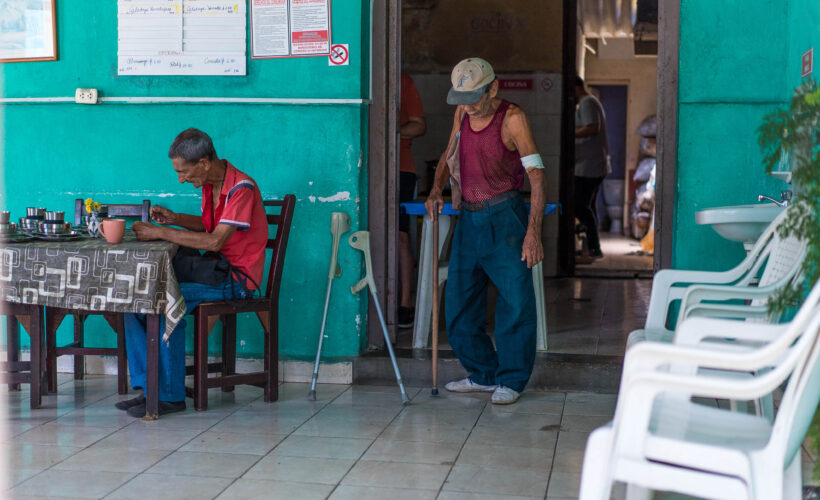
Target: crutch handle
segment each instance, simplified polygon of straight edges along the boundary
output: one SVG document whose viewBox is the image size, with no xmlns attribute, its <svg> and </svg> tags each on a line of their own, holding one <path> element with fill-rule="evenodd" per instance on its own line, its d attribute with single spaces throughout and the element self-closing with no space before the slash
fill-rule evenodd
<svg viewBox="0 0 820 500">
<path fill-rule="evenodd" d="M 368 285 L 367 279 L 366 278 L 362 278 L 361 280 L 354 285 L 350 287 L 351 291 L 351 293 L 355 295 L 355 294 L 359 293 L 362 289 Z"/>
<path fill-rule="evenodd" d="M 366 276 L 351 288 L 351 293 L 356 294 L 367 284 L 373 291 L 377 290 L 372 272 L 372 265 L 369 240 L 369 231 L 358 231 L 350 235 L 349 240 L 349 244 L 354 248 L 363 252 L 365 258 Z"/>
<path fill-rule="evenodd" d="M 331 228 L 331 232 L 333 236 L 332 251 L 328 277 L 331 279 L 335 277 L 340 277 L 342 273 L 341 267 L 337 264 L 338 251 L 341 235 L 350 230 L 350 218 L 347 213 L 339 212 L 332 212 Z"/>
</svg>

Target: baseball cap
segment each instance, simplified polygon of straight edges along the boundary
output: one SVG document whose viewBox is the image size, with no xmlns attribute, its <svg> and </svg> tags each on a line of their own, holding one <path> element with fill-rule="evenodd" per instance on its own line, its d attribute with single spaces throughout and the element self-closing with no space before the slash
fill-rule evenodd
<svg viewBox="0 0 820 500">
<path fill-rule="evenodd" d="M 449 91 L 447 97 L 447 103 L 453 105 L 474 104 L 480 100 L 485 91 L 485 87 L 490 84 L 495 80 L 495 74 L 490 64 L 484 59 L 474 57 L 463 60 L 456 65 L 452 71 L 451 76 L 452 87 Z"/>
</svg>

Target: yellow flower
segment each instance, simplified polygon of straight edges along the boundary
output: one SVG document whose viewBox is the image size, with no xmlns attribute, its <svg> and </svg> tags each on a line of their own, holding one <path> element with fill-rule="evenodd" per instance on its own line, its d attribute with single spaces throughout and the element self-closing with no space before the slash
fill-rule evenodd
<svg viewBox="0 0 820 500">
<path fill-rule="evenodd" d="M 95 211 L 99 211 L 101 207 L 100 203 L 96 202 L 94 202 L 92 206 L 92 209 Z"/>
</svg>

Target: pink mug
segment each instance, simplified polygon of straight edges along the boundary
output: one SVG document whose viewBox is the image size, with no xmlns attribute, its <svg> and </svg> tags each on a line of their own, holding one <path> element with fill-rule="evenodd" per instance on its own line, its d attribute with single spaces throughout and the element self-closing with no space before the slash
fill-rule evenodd
<svg viewBox="0 0 820 500">
<path fill-rule="evenodd" d="M 123 219 L 117 219 L 105 218 L 100 225 L 100 232 L 109 243 L 118 243 L 122 242 L 124 234 L 126 221 Z"/>
</svg>

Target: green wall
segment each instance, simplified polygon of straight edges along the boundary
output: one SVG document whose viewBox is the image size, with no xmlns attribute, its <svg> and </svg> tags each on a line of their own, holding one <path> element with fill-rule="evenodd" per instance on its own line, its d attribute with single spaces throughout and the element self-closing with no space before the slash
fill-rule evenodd
<svg viewBox="0 0 820 500">
<path fill-rule="evenodd" d="M 257 104 L 117 104 L 79 105 L 71 103 L 39 104 L 0 104 L 2 151 L 0 158 L 4 188 L 0 196 L 0 207 L 11 210 L 13 219 L 25 214 L 25 206 L 38 205 L 73 213 L 73 199 L 90 196 L 101 202 L 135 202 L 145 198 L 180 212 L 199 213 L 199 193 L 188 184 L 179 185 L 167 157 L 167 148 L 178 132 L 192 125 L 212 135 L 218 154 L 256 179 L 264 198 L 280 198 L 291 192 L 298 200 L 285 265 L 280 302 L 280 351 L 284 357 L 307 359 L 314 355 L 322 313 L 331 240 L 329 229 L 331 211 L 349 212 L 354 231 L 366 225 L 367 111 L 366 104 L 289 105 Z M 350 44 L 351 65 L 331 68 L 324 57 L 269 60 L 248 60 L 247 77 L 118 77 L 116 72 L 117 28 L 116 1 L 61 0 L 57 5 L 58 62 L 7 63 L 0 66 L 0 95 L 7 98 L 73 96 L 75 87 L 97 87 L 102 97 L 160 96 L 313 98 L 318 99 L 359 99 L 368 98 L 369 3 L 360 0 L 332 1 L 332 42 Z M 339 255 L 345 274 L 335 283 L 323 352 L 329 357 L 355 356 L 364 344 L 365 295 L 351 296 L 348 287 L 359 279 L 363 268 L 360 254 L 343 243 Z M 262 354 L 261 328 L 254 316 L 239 321 L 240 355 L 255 357 Z M 114 337 L 98 317 L 89 321 L 90 342 L 112 346 Z M 349 192 L 348 200 L 323 202 L 319 199 Z M 59 333 L 64 341 L 72 334 L 67 321 Z"/>
<path fill-rule="evenodd" d="M 814 48 L 814 73 L 810 76 L 816 80 L 820 80 L 820 69 L 817 59 L 820 55 L 820 3 L 814 0 L 789 0 L 788 16 L 789 30 L 787 62 L 785 66 L 787 73 L 785 95 L 789 95 L 795 87 L 801 83 L 801 57 L 809 48 Z"/>
<path fill-rule="evenodd" d="M 694 212 L 710 207 L 756 203 L 758 193 L 778 198 L 781 190 L 789 188 L 786 184 L 765 174 L 755 132 L 764 115 L 787 100 L 792 65 L 785 64 L 794 56 L 789 54 L 788 43 L 793 23 L 812 24 L 815 31 L 818 17 L 792 14 L 783 0 L 728 0 L 717 3 L 711 0 L 682 0 L 680 12 L 679 96 L 678 146 L 673 255 L 673 268 L 719 270 L 731 268 L 744 257 L 742 244 L 724 240 L 708 226 L 695 225 Z M 802 0 L 808 7 L 810 0 Z"/>
</svg>

